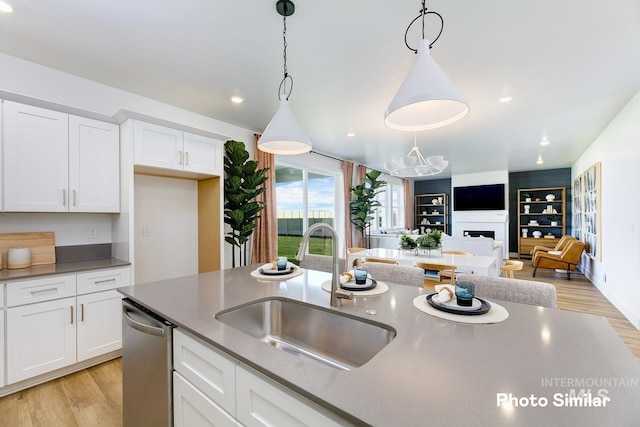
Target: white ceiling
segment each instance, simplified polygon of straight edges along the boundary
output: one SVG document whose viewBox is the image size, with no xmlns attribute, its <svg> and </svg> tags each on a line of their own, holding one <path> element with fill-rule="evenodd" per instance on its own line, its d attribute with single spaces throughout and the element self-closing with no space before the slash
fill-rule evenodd
<svg viewBox="0 0 640 427">
<path fill-rule="evenodd" d="M 444 175 L 500 170 L 517 171 L 569 167 L 640 88 L 640 1 L 620 0 L 605 3 L 592 0 L 496 0 L 487 2 L 432 0 L 426 6 L 444 16 L 444 32 L 430 53 L 471 102 L 471 112 L 462 120 L 444 128 L 417 133 L 417 141 L 424 155 L 444 154 L 451 164 Z M 0 16 L 0 51 L 5 53 L 193 111 L 259 132 L 263 130 L 278 107 L 277 91 L 282 75 L 282 17 L 275 12 L 275 0 L 111 0 L 107 2 L 68 0 L 7 0 L 14 8 L 14 14 Z M 421 9 L 419 0 L 294 0 L 297 12 L 287 20 L 288 68 L 295 84 L 290 107 L 313 141 L 315 151 L 350 159 L 381 169 L 383 161 L 406 154 L 413 144 L 413 134 L 386 129 L 382 114 L 415 59 L 403 42 L 405 28 Z M 242 105 L 233 105 L 228 99 L 236 93 L 246 99 Z M 427 38 L 433 38 L 435 21 L 427 20 Z M 510 103 L 497 103 L 503 95 L 514 96 Z M 539 143 L 544 136 L 552 142 L 544 148 Z M 544 158 L 543 166 L 535 165 L 538 154 Z M 419 34 L 412 31 L 410 40 L 417 41 Z"/>
</svg>

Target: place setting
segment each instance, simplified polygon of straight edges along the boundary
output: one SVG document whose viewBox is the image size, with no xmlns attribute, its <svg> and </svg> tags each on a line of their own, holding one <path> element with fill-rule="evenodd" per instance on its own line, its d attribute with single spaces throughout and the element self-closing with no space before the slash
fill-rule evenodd
<svg viewBox="0 0 640 427">
<path fill-rule="evenodd" d="M 250 276 L 264 280 L 278 280 L 276 281 L 286 280 L 301 275 L 304 270 L 291 262 L 289 262 L 287 257 L 278 257 L 275 262 L 265 264 L 250 273 Z"/>
<path fill-rule="evenodd" d="M 339 278 L 340 282 L 340 288 L 345 290 L 354 292 L 354 295 L 361 296 L 368 296 L 379 295 L 387 292 L 389 288 L 387 284 L 375 280 L 364 266 L 357 266 L 353 269 L 342 273 Z M 328 292 L 331 292 L 331 280 L 328 280 L 322 283 L 322 289 Z"/>
<path fill-rule="evenodd" d="M 475 296 L 475 285 L 470 283 L 462 283 L 456 282 L 455 286 L 446 284 L 434 286 L 436 292 L 425 295 L 420 295 L 414 299 L 414 306 L 421 311 L 436 317 L 459 322 L 481 324 L 498 323 L 507 319 L 509 315 L 506 309 L 498 304 L 483 299 Z"/>
</svg>

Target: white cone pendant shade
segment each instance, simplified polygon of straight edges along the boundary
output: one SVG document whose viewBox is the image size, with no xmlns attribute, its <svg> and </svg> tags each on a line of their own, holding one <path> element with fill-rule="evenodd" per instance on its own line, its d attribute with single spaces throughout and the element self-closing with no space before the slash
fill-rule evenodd
<svg viewBox="0 0 640 427">
<path fill-rule="evenodd" d="M 422 39 L 419 43 L 416 62 L 385 112 L 385 124 L 388 128 L 404 131 L 420 131 L 438 128 L 455 122 L 463 118 L 469 111 L 469 103 L 467 99 L 455 86 L 430 55 L 428 40 Z"/>
<path fill-rule="evenodd" d="M 289 106 L 288 100 L 284 96 L 280 102 L 280 106 L 276 113 L 258 141 L 258 148 L 263 151 L 274 154 L 280 154 L 291 155 L 307 153 L 312 150 L 312 144 L 309 138 L 299 124 Z"/>
</svg>

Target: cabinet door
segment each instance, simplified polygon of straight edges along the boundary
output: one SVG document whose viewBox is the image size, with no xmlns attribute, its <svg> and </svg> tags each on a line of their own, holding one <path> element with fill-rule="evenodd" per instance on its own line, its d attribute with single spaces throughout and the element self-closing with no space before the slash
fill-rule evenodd
<svg viewBox="0 0 640 427">
<path fill-rule="evenodd" d="M 4 344 L 5 346 L 4 333 L 4 310 L 0 307 L 0 388 L 5 385 L 4 358 L 5 352 Z M 0 294 L 2 291 L 2 285 L 0 285 Z"/>
<path fill-rule="evenodd" d="M 73 212 L 101 212 L 112 213 L 119 212 L 120 189 L 119 146 L 119 127 L 114 124 L 73 116 L 69 116 L 69 210 Z"/>
<path fill-rule="evenodd" d="M 235 362 L 219 352 L 179 330 L 174 330 L 173 339 L 173 368 L 188 380 L 229 413 L 235 413 Z"/>
<path fill-rule="evenodd" d="M 222 142 L 214 139 L 189 133 L 184 133 L 184 170 L 187 171 L 220 176 L 222 175 L 223 163 Z"/>
<path fill-rule="evenodd" d="M 350 425 L 349 423 L 301 396 L 283 387 L 272 382 L 256 372 L 237 365 L 236 370 L 236 418 L 244 425 L 249 427 L 260 426 L 329 426 Z"/>
<path fill-rule="evenodd" d="M 178 373 L 174 371 L 173 376 L 173 422 L 175 427 L 234 427 L 238 425 L 233 417 L 226 412 Z"/>
<path fill-rule="evenodd" d="M 7 385 L 38 375 L 73 364 L 76 360 L 76 331 L 75 298 L 67 298 L 57 300 L 11 308 L 7 309 L 6 341 L 7 369 Z"/>
<path fill-rule="evenodd" d="M 122 327 L 121 323 L 122 303 L 122 295 L 114 290 L 77 296 L 77 362 L 83 361 L 122 348 Z"/>
<path fill-rule="evenodd" d="M 3 107 L 4 183 L 4 210 L 9 211 L 26 211 L 57 212 L 68 211 L 68 115 L 40 108 L 4 101 Z"/>
<path fill-rule="evenodd" d="M 135 164 L 149 166 L 166 169 L 183 170 L 184 153 L 183 148 L 183 133 L 184 132 L 144 122 L 136 121 L 134 127 L 134 136 Z"/>
</svg>

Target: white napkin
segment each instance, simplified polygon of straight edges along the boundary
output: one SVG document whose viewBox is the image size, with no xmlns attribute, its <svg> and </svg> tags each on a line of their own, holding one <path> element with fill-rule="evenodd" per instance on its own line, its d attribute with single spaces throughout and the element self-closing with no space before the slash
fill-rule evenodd
<svg viewBox="0 0 640 427">
<path fill-rule="evenodd" d="M 344 284 L 349 282 L 354 279 L 352 273 L 346 272 L 344 273 L 342 273 L 339 278 L 340 284 Z"/>
<path fill-rule="evenodd" d="M 453 285 L 442 284 L 444 285 L 435 285 L 435 290 L 438 294 L 438 302 L 443 303 L 449 301 L 454 297 L 455 293 L 455 289 Z"/>
</svg>

